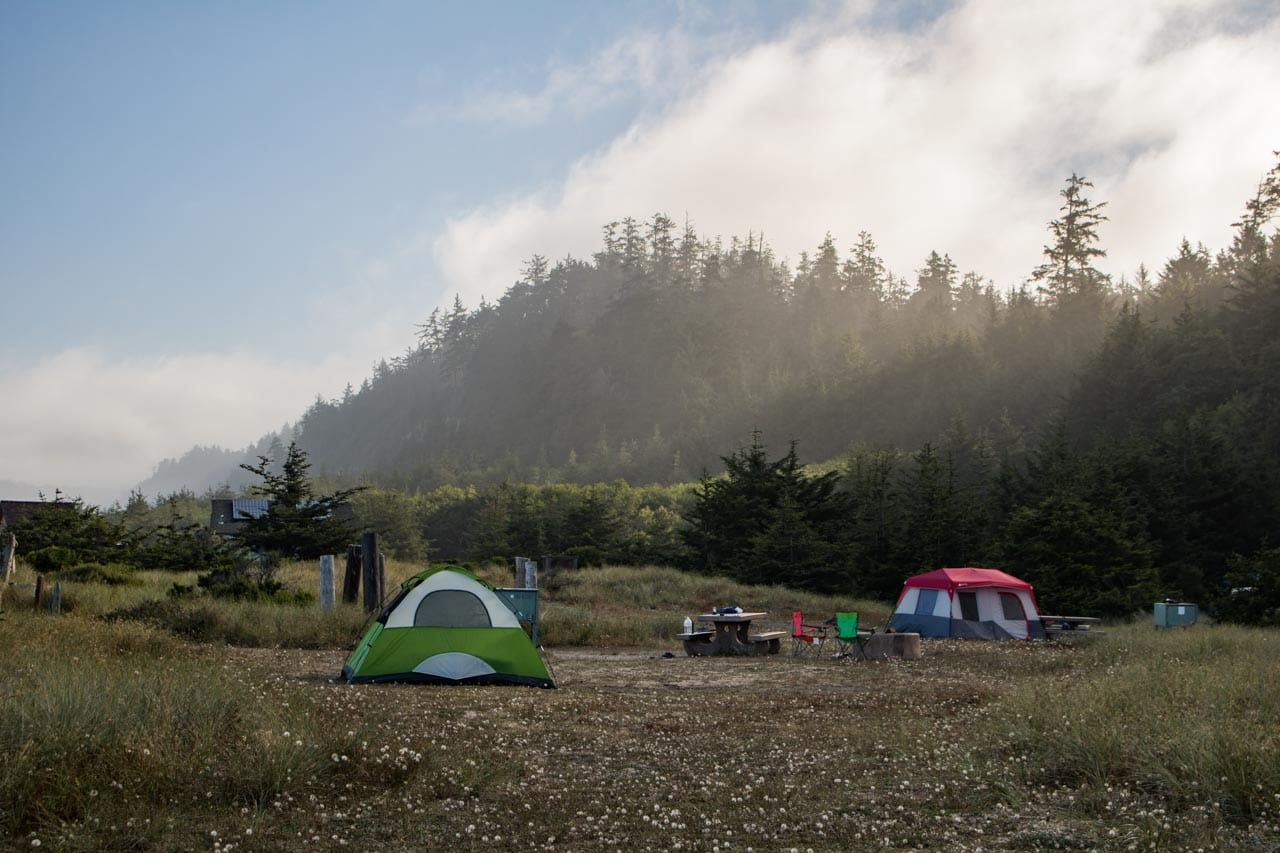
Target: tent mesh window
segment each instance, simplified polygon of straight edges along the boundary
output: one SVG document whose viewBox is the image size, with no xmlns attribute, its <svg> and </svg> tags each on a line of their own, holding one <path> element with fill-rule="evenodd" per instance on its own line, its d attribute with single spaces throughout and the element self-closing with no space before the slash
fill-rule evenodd
<svg viewBox="0 0 1280 853">
<path fill-rule="evenodd" d="M 979 621 L 979 611 L 975 592 L 960 592 L 958 595 L 960 606 L 962 619 L 966 621 Z"/>
<path fill-rule="evenodd" d="M 414 627 L 468 628 L 473 627 L 491 627 L 491 621 L 487 609 L 481 600 L 473 593 L 463 590 L 437 590 L 425 596 L 415 610 Z"/>
<path fill-rule="evenodd" d="M 914 615 L 932 615 L 936 604 L 938 594 L 938 590 L 934 589 L 919 589 Z"/>
<path fill-rule="evenodd" d="M 1004 619 L 1014 621 L 1025 621 L 1026 619 L 1024 610 L 1021 602 L 1016 595 L 1011 593 L 1001 592 L 999 596 L 1001 603 Z"/>
</svg>

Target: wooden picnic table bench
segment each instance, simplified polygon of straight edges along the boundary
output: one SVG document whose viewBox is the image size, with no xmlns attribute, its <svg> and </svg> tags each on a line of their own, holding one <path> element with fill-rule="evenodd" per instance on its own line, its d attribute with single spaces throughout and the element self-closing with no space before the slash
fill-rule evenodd
<svg viewBox="0 0 1280 853">
<path fill-rule="evenodd" d="M 695 631 L 677 635 L 683 643 L 687 654 L 691 656 L 703 656 L 718 655 L 741 656 L 776 654 L 780 651 L 782 637 L 786 636 L 786 631 L 751 631 L 751 623 L 767 616 L 766 612 L 736 612 L 698 615 L 695 621 L 713 624 L 714 629 L 709 631 Z"/>
</svg>

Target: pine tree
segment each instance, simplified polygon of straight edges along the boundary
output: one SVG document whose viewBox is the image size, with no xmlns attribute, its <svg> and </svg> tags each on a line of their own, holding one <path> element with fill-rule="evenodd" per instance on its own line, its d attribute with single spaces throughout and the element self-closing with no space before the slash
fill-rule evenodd
<svg viewBox="0 0 1280 853">
<path fill-rule="evenodd" d="M 1232 224 L 1238 229 L 1232 247 L 1231 257 L 1238 265 L 1260 260 L 1267 252 L 1266 226 L 1280 211 L 1280 151 L 1276 151 L 1277 163 L 1260 181 L 1254 196 L 1246 203 L 1245 212 L 1240 221 Z"/>
<path fill-rule="evenodd" d="M 1107 254 L 1098 244 L 1098 226 L 1108 218 L 1100 213 L 1106 202 L 1094 204 L 1083 193 L 1094 185 L 1083 177 L 1073 173 L 1059 194 L 1064 200 L 1060 208 L 1061 216 L 1048 224 L 1054 240 L 1042 250 L 1048 261 L 1034 271 L 1032 279 L 1041 283 L 1039 290 L 1058 306 L 1064 307 L 1081 300 L 1096 299 L 1105 290 L 1106 276 L 1093 267 L 1093 261 Z"/>
<path fill-rule="evenodd" d="M 917 290 L 911 296 L 908 304 L 912 307 L 920 328 L 927 332 L 947 331 L 952 324 L 953 302 L 957 282 L 958 268 L 948 255 L 940 255 L 933 250 L 926 260 L 925 266 L 918 271 Z"/>
<path fill-rule="evenodd" d="M 241 468 L 261 478 L 263 483 L 254 487 L 255 493 L 271 500 L 267 512 L 261 516 L 236 519 L 241 525 L 234 538 L 240 545 L 255 552 L 297 559 L 313 558 L 345 549 L 355 532 L 340 507 L 353 495 L 361 491 L 363 487 L 340 490 L 328 495 L 316 495 L 309 476 L 310 465 L 305 452 L 292 441 L 287 448 L 284 461 L 278 474 L 268 457 L 260 456 L 258 465 L 241 464 Z"/>
<path fill-rule="evenodd" d="M 817 477 L 806 477 L 799 462 L 794 441 L 785 457 L 770 461 L 758 430 L 753 431 L 751 445 L 723 458 L 726 476 L 713 479 L 705 475 L 695 493 L 695 505 L 686 517 L 691 527 L 683 533 L 698 567 L 748 583 L 786 583 L 826 592 L 849 590 L 851 565 L 844 555 L 848 540 L 846 531 L 851 505 L 848 494 L 838 491 L 839 473 L 834 471 Z"/>
</svg>

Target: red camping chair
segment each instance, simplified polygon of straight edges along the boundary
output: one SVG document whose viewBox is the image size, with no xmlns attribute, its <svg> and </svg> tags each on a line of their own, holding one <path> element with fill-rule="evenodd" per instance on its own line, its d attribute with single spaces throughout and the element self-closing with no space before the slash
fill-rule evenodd
<svg viewBox="0 0 1280 853">
<path fill-rule="evenodd" d="M 801 611 L 797 610 L 792 612 L 792 638 L 793 642 L 792 651 L 793 656 L 809 653 L 819 656 L 827 638 L 828 630 L 826 626 L 822 625 L 804 624 Z"/>
</svg>

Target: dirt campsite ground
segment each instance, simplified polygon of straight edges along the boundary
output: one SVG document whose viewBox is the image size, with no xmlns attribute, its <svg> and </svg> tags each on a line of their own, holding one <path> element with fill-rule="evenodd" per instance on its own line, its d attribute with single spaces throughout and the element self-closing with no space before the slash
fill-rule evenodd
<svg viewBox="0 0 1280 853">
<path fill-rule="evenodd" d="M 1040 778 L 992 735 L 988 711 L 1008 689 L 1034 681 L 1051 694 L 1054 682 L 1070 678 L 1081 649 L 1062 645 L 929 641 L 921 661 L 855 662 L 810 657 L 690 658 L 673 649 L 550 649 L 546 655 L 559 689 L 401 685 L 349 686 L 335 682 L 344 652 L 228 648 L 225 666 L 251 681 L 265 701 L 300 687 L 353 716 L 374 709 L 390 718 L 383 743 L 366 744 L 401 765 L 412 761 L 420 769 L 397 788 L 367 792 L 354 788 L 330 801 L 288 799 L 271 804 L 272 818 L 217 828 L 221 848 L 492 849 L 603 850 L 984 850 L 1164 848 L 1191 837 L 1248 848 L 1275 836 L 1248 827 L 1238 836 L 1209 835 L 1190 817 L 1172 818 L 1134 789 L 1084 790 Z"/>
</svg>

